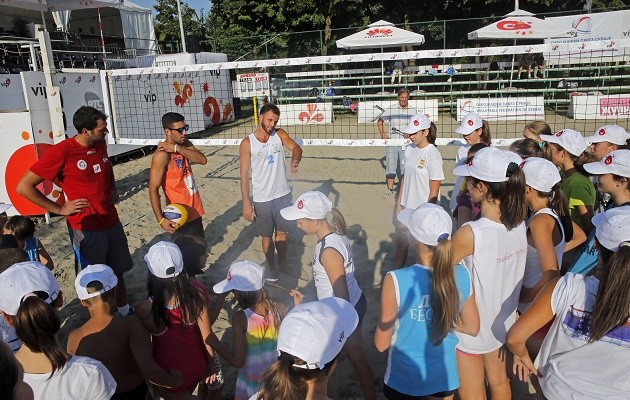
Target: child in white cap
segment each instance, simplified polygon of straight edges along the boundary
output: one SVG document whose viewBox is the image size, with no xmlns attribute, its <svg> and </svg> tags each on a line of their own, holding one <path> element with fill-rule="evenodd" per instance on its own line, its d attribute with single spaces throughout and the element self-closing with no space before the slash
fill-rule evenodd
<svg viewBox="0 0 630 400">
<path fill-rule="evenodd" d="M 158 365 L 166 371 L 179 370 L 183 376 L 183 383 L 174 389 L 158 387 L 157 392 L 165 399 L 187 398 L 201 381 L 212 383 L 215 379 L 212 362 L 214 351 L 207 341 L 212 332 L 208 311 L 209 297 L 203 285 L 190 279 L 183 272 L 183 258 L 180 250 L 174 243 L 162 241 L 152 245 L 144 258 L 148 267 L 147 286 L 149 297 L 135 308 L 137 316 L 152 336 L 153 348 L 153 357 Z"/>
<path fill-rule="evenodd" d="M 484 398 L 486 380 L 493 399 L 510 398 L 510 386 L 506 372 L 505 359 L 499 355 L 505 342 L 505 335 L 510 326 L 514 323 L 525 266 L 527 247 L 525 220 L 528 211 L 525 202 L 525 179 L 519 165 L 522 161 L 517 154 L 492 147 L 487 147 L 478 151 L 468 164 L 456 167 L 453 172 L 456 176 L 464 176 L 471 199 L 480 205 L 480 219 L 464 224 L 453 236 L 454 262 L 462 262 L 471 272 L 481 323 L 479 334 L 475 337 L 457 333 L 459 340 L 457 358 L 461 384 L 459 390 L 461 398 Z"/>
<path fill-rule="evenodd" d="M 263 373 L 276 359 L 275 351 L 280 323 L 286 313 L 286 307 L 270 297 L 263 285 L 263 267 L 251 261 L 237 261 L 230 266 L 226 279 L 214 285 L 213 291 L 218 294 L 233 293 L 241 309 L 232 315 L 232 337 L 233 349 L 231 350 L 212 333 L 209 341 L 213 348 L 228 362 L 238 368 L 238 372 L 234 396 L 235 400 L 247 400 L 258 391 Z"/>
<path fill-rule="evenodd" d="M 459 384 L 456 360 L 456 345 L 458 341 L 453 330 L 475 336 L 479 330 L 479 315 L 475 301 L 470 272 L 463 266 L 454 264 L 451 240 L 452 218 L 441 206 L 425 203 L 415 209 L 405 209 L 398 214 L 398 220 L 407 226 L 411 234 L 410 243 L 417 251 L 417 264 L 404 268 L 388 272 L 384 280 L 381 295 L 381 311 L 374 338 L 374 343 L 380 352 L 389 348 L 383 393 L 389 399 L 447 398 L 451 400 Z"/>
<path fill-rule="evenodd" d="M 630 134 L 623 128 L 617 125 L 606 125 L 599 128 L 593 135 L 594 136 L 585 137 L 585 141 L 589 144 L 592 152 L 597 158 L 599 160 L 603 159 L 606 155 L 612 151 L 620 149 L 629 149 Z"/>
<path fill-rule="evenodd" d="M 68 336 L 67 351 L 71 354 L 90 357 L 102 362 L 108 369 L 117 382 L 117 388 L 113 400 L 125 400 L 140 399 L 146 397 L 148 390 L 145 380 L 161 386 L 176 387 L 182 383 L 182 374 L 174 369 L 169 374 L 156 364 L 152 357 L 150 336 L 136 316 L 114 316 L 115 304 L 115 290 L 118 280 L 113 270 L 105 264 L 90 265 L 80 271 L 75 280 L 75 288 L 81 304 L 86 307 L 91 318 L 80 327 L 72 331 Z"/>
<path fill-rule="evenodd" d="M 461 134 L 466 144 L 458 148 L 455 159 L 456 165 L 463 165 L 468 158 L 468 152 L 471 146 L 478 143 L 483 143 L 490 147 L 491 143 L 491 137 L 489 124 L 477 113 L 473 111 L 467 114 L 462 120 L 459 127 L 454 131 Z M 450 201 L 450 209 L 453 210 L 456 208 L 456 202 L 457 196 L 461 190 L 465 188 L 463 185 L 463 178 L 458 177 L 454 185 Z"/>
<path fill-rule="evenodd" d="M 524 370 L 525 377 L 531 373 L 538 375 L 544 396 L 549 399 L 604 399 L 619 400 L 628 398 L 628 377 L 630 373 L 630 291 L 627 283 L 630 279 L 630 212 L 627 207 L 620 207 L 596 215 L 593 219 L 600 257 L 596 273 L 591 276 L 570 273 L 555 279 L 545 286 L 528 310 L 520 317 L 508 333 L 507 342 L 515 357 L 517 365 Z M 525 340 L 551 320 L 552 324 L 534 363 L 525 346 Z"/>
<path fill-rule="evenodd" d="M 359 322 L 359 318 L 353 306 L 345 300 L 333 296 L 317 301 L 298 305 L 287 314 L 280 327 L 276 354 L 277 360 L 266 371 L 262 380 L 262 387 L 259 393 L 251 397 L 251 400 L 302 399 L 324 400 L 329 398 L 327 394 L 328 380 L 335 368 L 337 361 L 346 341 L 352 334 Z"/>
<path fill-rule="evenodd" d="M 117 386 L 116 382 L 105 366 L 100 362 L 87 357 L 73 356 L 67 353 L 58 342 L 57 335 L 61 327 L 61 321 L 56 309 L 62 305 L 63 300 L 59 286 L 51 272 L 43 265 L 38 262 L 29 261 L 15 264 L 0 274 L 0 307 L 9 323 L 14 326 L 23 346 L 14 354 L 24 369 L 24 381 L 32 388 L 35 399 L 94 399 L 109 400 L 114 394 Z"/>
<path fill-rule="evenodd" d="M 595 189 L 590 179 L 584 172 L 582 166 L 587 162 L 592 161 L 591 157 L 587 152 L 588 145 L 581 133 L 571 129 L 564 129 L 552 135 L 541 135 L 541 139 L 545 141 L 548 148 L 548 155 L 551 162 L 563 171 L 561 187 L 568 201 L 571 219 L 588 234 L 592 231 L 591 221 L 593 214 L 593 208 L 595 204 Z"/>
<path fill-rule="evenodd" d="M 412 117 L 409 123 L 402 131 L 412 142 L 405 147 L 405 172 L 401 180 L 401 187 L 398 194 L 395 210 L 397 215 L 403 209 L 414 209 L 423 203 L 438 203 L 440 199 L 440 190 L 441 182 L 444 178 L 443 163 L 441 155 L 434 144 L 437 136 L 437 128 L 422 112 Z M 396 238 L 396 250 L 393 262 L 393 269 L 401 268 L 406 261 L 408 253 L 408 229 L 403 226 L 398 226 Z"/>
<path fill-rule="evenodd" d="M 318 241 L 314 251 L 313 264 L 313 279 L 317 292 L 317 296 L 320 300 L 329 297 L 338 297 L 350 302 L 355 308 L 359 317 L 359 326 L 348 340 L 346 347 L 347 355 L 353 365 L 358 377 L 365 398 L 370 400 L 376 398 L 373 371 L 362 350 L 362 343 L 361 322 L 367 311 L 367 300 L 360 288 L 356 279 L 351 247 L 346 237 L 346 224 L 342 214 L 337 209 L 332 207 L 332 203 L 323 193 L 316 191 L 311 191 L 301 194 L 294 204 L 279 211 L 284 219 L 297 221 L 297 225 L 305 234 L 317 237 Z M 328 213 L 333 214 L 330 223 L 327 218 Z"/>
</svg>

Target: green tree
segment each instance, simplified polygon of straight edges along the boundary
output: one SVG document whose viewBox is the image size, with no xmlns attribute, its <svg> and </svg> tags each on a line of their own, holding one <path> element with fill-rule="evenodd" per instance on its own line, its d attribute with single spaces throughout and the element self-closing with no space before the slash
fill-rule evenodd
<svg viewBox="0 0 630 400">
<path fill-rule="evenodd" d="M 157 12 L 155 26 L 156 36 L 159 41 L 171 40 L 176 41 L 180 41 L 180 32 L 177 5 L 177 0 L 158 0 L 154 7 Z M 194 10 L 182 1 L 181 7 L 184 30 L 186 36 L 192 36 L 201 37 L 201 23 Z"/>
</svg>

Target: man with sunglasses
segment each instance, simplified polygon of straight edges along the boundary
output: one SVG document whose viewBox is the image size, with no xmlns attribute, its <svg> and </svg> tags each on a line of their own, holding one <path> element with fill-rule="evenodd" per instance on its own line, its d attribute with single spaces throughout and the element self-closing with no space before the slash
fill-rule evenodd
<svg viewBox="0 0 630 400">
<path fill-rule="evenodd" d="M 82 269 L 91 264 L 105 264 L 111 267 L 117 276 L 116 301 L 118 313 L 124 316 L 130 313 L 123 273 L 129 271 L 133 266 L 133 261 L 129 252 L 127 240 L 115 206 L 118 201 L 118 195 L 112 166 L 108 156 L 105 137 L 108 133 L 106 120 L 107 116 L 99 110 L 88 106 L 82 106 L 73 115 L 73 124 L 77 132 L 75 136 L 64 140 L 50 148 L 34 163 L 21 179 L 16 188 L 17 192 L 36 205 L 52 213 L 66 216 L 71 240 L 76 258 L 76 266 Z M 63 190 L 66 200 L 62 205 L 46 197 L 37 187 L 45 180 L 56 182 Z"/>
<path fill-rule="evenodd" d="M 203 165 L 207 162 L 206 156 L 191 143 L 186 137 L 189 127 L 185 122 L 184 116 L 178 113 L 168 112 L 162 116 L 162 123 L 165 135 L 165 141 L 159 143 L 152 159 L 150 171 L 149 194 L 151 204 L 156 220 L 162 229 L 173 235 L 173 239 L 181 235 L 190 235 L 197 236 L 205 240 L 202 218 L 204 211 L 200 195 L 195 182 L 191 166 L 191 162 Z M 164 192 L 166 204 L 176 203 L 182 205 L 188 210 L 188 222 L 181 226 L 163 217 L 159 190 L 160 186 Z"/>
</svg>

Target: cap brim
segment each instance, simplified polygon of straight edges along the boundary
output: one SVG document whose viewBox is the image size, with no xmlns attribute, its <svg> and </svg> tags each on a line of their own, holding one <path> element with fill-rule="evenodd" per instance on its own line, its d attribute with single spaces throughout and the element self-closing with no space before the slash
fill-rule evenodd
<svg viewBox="0 0 630 400">
<path fill-rule="evenodd" d="M 410 219 L 412 214 L 414 210 L 413 208 L 403 208 L 397 215 L 397 220 L 406 226 L 409 226 Z"/>
<path fill-rule="evenodd" d="M 560 139 L 554 135 L 540 135 L 540 139 L 546 142 L 556 143 L 560 143 Z"/>
<path fill-rule="evenodd" d="M 475 130 L 475 128 L 466 126 L 462 126 L 460 125 L 455 131 L 455 132 L 463 135 L 467 135 L 471 133 Z"/>
<path fill-rule="evenodd" d="M 471 174 L 469 168 L 467 164 L 463 165 L 460 165 L 455 167 L 453 171 L 453 174 L 456 176 L 463 176 L 463 177 L 467 176 L 471 176 Z"/>
<path fill-rule="evenodd" d="M 304 217 L 303 215 L 297 207 L 296 205 L 292 205 L 292 206 L 287 207 L 280 210 L 280 213 L 283 218 L 290 221 L 292 220 L 296 220 L 300 219 Z"/>
<path fill-rule="evenodd" d="M 421 130 L 421 129 L 418 128 L 414 126 L 414 127 L 407 126 L 400 132 L 402 132 L 406 134 L 414 134 Z"/>
<path fill-rule="evenodd" d="M 606 141 L 606 137 L 600 136 L 590 136 L 584 138 L 587 143 L 597 143 L 601 142 Z"/>
<path fill-rule="evenodd" d="M 218 283 L 213 286 L 213 292 L 217 294 L 226 293 L 232 290 L 233 288 L 229 281 L 226 279 Z"/>
<path fill-rule="evenodd" d="M 591 162 L 593 163 L 588 163 L 583 165 L 584 170 L 590 174 L 595 175 L 601 175 L 611 173 L 612 171 L 605 166 L 600 162 Z"/>
</svg>

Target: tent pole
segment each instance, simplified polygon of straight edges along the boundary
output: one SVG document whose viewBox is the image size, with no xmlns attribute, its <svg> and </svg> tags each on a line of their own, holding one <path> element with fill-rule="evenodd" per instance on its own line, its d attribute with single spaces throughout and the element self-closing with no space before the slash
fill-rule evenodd
<svg viewBox="0 0 630 400">
<path fill-rule="evenodd" d="M 513 77 L 514 68 L 515 64 L 515 55 L 516 54 L 512 53 L 512 59 L 511 63 L 510 76 L 509 87 L 512 87 Z M 514 40 L 514 46 L 516 46 L 516 40 Z"/>
<path fill-rule="evenodd" d="M 107 69 L 107 64 L 105 46 L 104 38 L 103 29 L 100 10 L 100 6 L 98 6 L 97 9 L 99 24 L 100 34 L 101 38 L 102 52 L 102 56 L 105 69 Z"/>
<path fill-rule="evenodd" d="M 47 30 L 46 22 L 45 17 L 44 11 L 40 11 L 42 20 L 43 29 L 46 30 Z"/>
<path fill-rule="evenodd" d="M 384 63 L 382 59 L 381 61 L 381 74 L 382 82 L 381 92 L 385 93 L 384 84 Z M 382 46 L 381 49 L 381 53 L 385 52 L 384 51 Z"/>
</svg>

